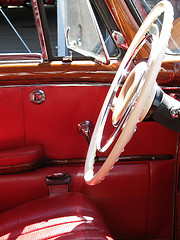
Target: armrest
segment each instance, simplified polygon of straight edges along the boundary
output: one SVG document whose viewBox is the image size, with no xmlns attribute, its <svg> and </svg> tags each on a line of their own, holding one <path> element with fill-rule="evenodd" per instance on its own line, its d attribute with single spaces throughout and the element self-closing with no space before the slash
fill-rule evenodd
<svg viewBox="0 0 180 240">
<path fill-rule="evenodd" d="M 24 146 L 16 149 L 12 149 L 4 151 L 0 151 L 0 174 L 17 173 L 26 171 L 39 167 L 42 163 L 44 152 L 42 146 L 38 145 L 32 145 L 28 146 Z"/>
</svg>

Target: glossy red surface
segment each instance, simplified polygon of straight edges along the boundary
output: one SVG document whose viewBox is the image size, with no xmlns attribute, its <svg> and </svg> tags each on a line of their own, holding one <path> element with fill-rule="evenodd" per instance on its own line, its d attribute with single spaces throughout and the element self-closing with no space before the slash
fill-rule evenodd
<svg viewBox="0 0 180 240">
<path fill-rule="evenodd" d="M 1 131 L 0 138 L 0 146 L 1 150 L 5 150 L 13 148 L 17 148 L 23 146 L 24 144 L 24 127 L 23 114 L 23 110 L 22 93 L 21 88 L 1 88 L 0 91 L 0 113 L 1 111 L 0 126 Z"/>
<path fill-rule="evenodd" d="M 41 87 L 41 89 L 46 93 L 46 99 L 44 103 L 39 105 L 33 104 L 29 99 L 29 95 L 34 88 L 32 87 L 23 88 L 24 115 L 25 127 L 25 144 L 28 145 L 40 143 L 44 147 L 46 156 L 53 159 L 81 158 L 86 156 L 87 147 L 88 147 L 84 137 L 78 132 L 78 124 L 83 121 L 88 120 L 95 124 L 99 111 L 109 87 L 95 87 L 89 86 L 85 87 L 79 86 L 68 86 L 64 87 L 59 86 Z"/>
<path fill-rule="evenodd" d="M 106 179 L 99 185 L 91 187 L 86 185 L 83 178 L 84 165 L 68 165 L 42 168 L 32 172 L 15 175 L 7 175 L 1 176 L 1 180 L 0 187 L 4 195 L 1 201 L 1 211 L 37 198 L 48 195 L 48 188 L 45 182 L 45 177 L 56 172 L 64 172 L 70 174 L 72 180 L 68 191 L 75 192 L 82 192 L 89 196 L 97 205 L 101 211 L 107 224 L 114 236 L 118 236 L 120 235 L 129 239 L 136 235 L 137 238 L 150 237 L 161 237 L 168 238 L 172 229 L 172 225 L 173 193 L 174 176 L 173 175 L 175 160 L 157 161 L 153 161 L 129 162 L 124 162 L 117 164 Z M 97 171 L 98 166 L 96 166 Z"/>
<path fill-rule="evenodd" d="M 24 146 L 19 148 L 7 150 L 5 151 L 0 151 L 0 167 L 3 166 L 12 166 L 25 164 L 33 162 L 38 160 L 42 158 L 44 151 L 43 153 L 43 148 L 39 145 L 32 145 L 30 146 Z"/>
<path fill-rule="evenodd" d="M 5 6 L 23 6 L 25 4 L 25 0 L 0 0 L 0 5 Z"/>
<path fill-rule="evenodd" d="M 103 219 L 95 205 L 87 198 L 84 195 L 76 193 L 64 193 L 45 197 L 28 203 L 21 206 L 8 211 L 1 214 L 0 227 L 0 239 L 3 240 L 14 239 L 31 240 L 37 239 L 41 240 L 48 239 L 55 239 L 59 238 L 64 240 L 66 239 L 70 240 L 79 239 L 107 239 L 112 239 L 110 234 L 107 229 L 104 223 Z"/>
<path fill-rule="evenodd" d="M 114 168 L 106 179 L 100 184 L 96 186 L 90 187 L 85 184 L 83 177 L 84 165 L 73 164 L 53 167 L 49 166 L 25 173 L 0 176 L 0 188 L 3 196 L 0 200 L 0 212 L 4 211 L 22 204 L 48 195 L 48 188 L 45 181 L 46 176 L 58 172 L 68 173 L 72 176 L 72 181 L 69 187 L 69 192 L 81 192 L 87 195 L 97 204 L 101 211 L 107 224 L 114 236 L 120 236 L 127 239 L 136 238 L 148 238 L 171 239 L 173 224 L 174 178 L 177 134 L 153 122 L 145 122 L 138 124 L 137 131 L 123 153 L 124 156 L 147 155 L 160 155 L 169 154 L 173 156 L 171 160 L 148 161 L 144 161 L 142 157 L 140 161 L 128 161 L 116 164 Z M 22 144 L 23 145 L 39 144 L 43 146 L 45 154 L 48 158 L 65 160 L 70 163 L 74 158 L 84 158 L 88 147 L 84 136 L 80 135 L 77 130 L 77 124 L 82 121 L 89 120 L 94 124 L 103 100 L 109 87 L 81 86 L 55 86 L 37 87 L 44 91 L 46 95 L 46 101 L 40 105 L 36 105 L 29 101 L 29 94 L 36 87 L 29 87 L 1 88 L 0 92 L 3 97 L 1 102 L 2 118 L 4 121 L 0 128 L 3 133 L 1 136 L 1 143 L 8 142 L 8 145 L 2 144 L 2 150 L 14 148 Z M 4 107 L 8 105 L 8 110 Z M 10 134 L 11 129 L 14 134 Z M 11 115 L 11 109 L 14 116 Z M 95 169 L 99 168 L 98 164 Z"/>
<path fill-rule="evenodd" d="M 89 60 L 66 62 L 58 61 L 48 62 L 45 33 L 41 28 L 42 24 L 36 2 L 33 0 L 35 12 L 35 17 L 43 54 L 45 61 L 41 63 L 12 63 L 8 62 L 0 65 L 0 165 L 8 166 L 12 162 L 16 164 L 24 164 L 35 161 L 45 153 L 46 159 L 41 167 L 27 172 L 0 175 L 0 239 L 43 239 L 47 238 L 58 239 L 59 235 L 68 232 L 62 239 L 81 239 L 85 238 L 94 239 L 110 236 L 99 212 L 91 201 L 95 203 L 102 214 L 105 222 L 114 238 L 124 240 L 141 239 L 158 240 L 179 240 L 179 234 L 176 239 L 173 235 L 177 224 L 178 235 L 180 232 L 180 215 L 176 207 L 175 203 L 180 206 L 179 200 L 175 195 L 179 192 L 177 177 L 179 168 L 180 150 L 178 153 L 178 134 L 167 129 L 154 122 L 147 122 L 139 123 L 137 130 L 121 155 L 126 156 L 131 160 L 125 160 L 116 164 L 113 169 L 101 184 L 94 186 L 87 186 L 84 181 L 84 163 L 80 165 L 85 158 L 88 147 L 85 137 L 78 133 L 77 126 L 81 121 L 88 120 L 95 124 L 97 118 L 104 99 L 109 87 L 101 84 L 111 83 L 121 62 L 120 58 L 113 60 L 107 67 Z M 124 0 L 105 0 L 104 2 L 107 6 L 128 45 L 129 45 L 137 31 L 138 26 Z M 171 94 L 177 94 L 179 90 L 180 79 L 179 62 L 178 56 L 174 57 L 170 56 L 165 59 L 157 80 L 158 84 Z M 61 192 L 68 189 L 63 187 L 51 189 L 46 185 L 46 176 L 55 173 L 68 173 L 71 177 L 71 182 L 68 187 L 69 193 L 64 193 L 60 196 L 49 196 L 50 192 Z M 34 104 L 29 100 L 29 95 L 33 89 L 42 89 L 46 95 L 46 101 L 39 105 Z M 104 135 L 104 140 L 111 134 L 110 121 L 108 121 L 108 128 Z M 146 58 L 146 47 L 139 54 L 141 59 Z M 84 221 L 84 216 L 89 216 L 94 219 L 91 223 Z M 79 220 L 75 222 L 71 215 L 76 216 L 79 207 Z M 7 56 L 3 55 L 3 61 L 9 60 L 13 54 Z M 96 163 L 95 172 L 99 169 L 101 163 Z M 15 59 L 24 59 L 24 56 L 16 55 Z M 30 149 L 34 145 L 43 146 L 36 149 Z M 107 156 L 109 151 L 98 156 Z M 97 6 L 101 2 L 97 0 Z M 15 0 L 16 5 L 19 0 Z M 53 2 L 48 0 L 47 3 Z"/>
<path fill-rule="evenodd" d="M 46 100 L 43 104 L 37 105 L 32 103 L 29 98 L 30 92 L 36 88 L 32 87 L 1 88 L 0 90 L 1 102 L 0 100 L 2 114 L 0 127 L 2 132 L 1 139 L 1 150 L 4 150 L 19 147 L 23 145 L 42 144 L 45 148 L 46 156 L 53 158 L 72 158 L 85 157 L 86 154 L 87 144 L 83 136 L 78 133 L 77 128 L 78 123 L 85 120 L 90 120 L 94 125 L 96 120 L 102 103 L 108 88 L 109 87 L 69 87 L 53 86 L 51 87 L 41 87 L 40 89 L 44 90 L 46 96 Z M 157 154 L 174 153 L 176 138 L 176 134 L 169 130 L 165 129 L 158 124 L 149 122 L 147 123 L 139 124 L 137 133 L 133 137 L 134 140 L 127 146 L 128 152 L 136 155 L 141 154 Z M 167 136 L 173 139 L 169 142 L 165 140 Z M 136 147 L 132 147 L 136 141 L 136 137 L 139 141 L 136 145 Z M 156 132 L 156 144 L 153 144 L 155 139 L 154 132 Z"/>
<path fill-rule="evenodd" d="M 0 135 L 1 150 L 4 150 L 19 147 L 24 145 L 30 145 L 39 144 L 44 147 L 45 155 L 50 158 L 54 159 L 81 158 L 85 157 L 88 146 L 84 136 L 80 135 L 77 129 L 77 125 L 82 121 L 89 120 L 95 125 L 96 120 L 98 115 L 104 98 L 108 90 L 107 86 L 102 87 L 88 86 L 58 86 L 36 87 L 41 89 L 45 92 L 46 96 L 45 102 L 39 105 L 33 104 L 30 100 L 29 95 L 35 88 L 31 87 L 0 88 L 1 105 L 0 112 L 2 113 L 0 129 L 1 129 L 2 135 Z M 131 141 L 127 146 L 123 155 L 166 154 L 175 154 L 176 144 L 177 138 L 175 133 L 163 127 L 156 123 L 148 122 L 138 124 L 137 132 L 134 135 Z M 109 136 L 111 133 L 111 128 L 106 132 L 105 137 Z M 172 140 L 167 142 L 167 137 Z M 153 144 L 155 140 L 157 144 Z M 153 135 L 156 131 L 156 136 Z"/>
</svg>

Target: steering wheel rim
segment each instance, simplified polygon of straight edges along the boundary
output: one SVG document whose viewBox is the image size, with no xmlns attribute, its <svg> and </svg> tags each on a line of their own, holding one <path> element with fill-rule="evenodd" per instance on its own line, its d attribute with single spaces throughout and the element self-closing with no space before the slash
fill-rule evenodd
<svg viewBox="0 0 180 240">
<path fill-rule="evenodd" d="M 170 35 L 173 21 L 173 9 L 171 3 L 167 1 L 160 1 L 148 15 L 139 29 L 125 55 L 108 92 L 96 123 L 87 154 L 85 163 L 84 176 L 85 182 L 89 185 L 95 185 L 101 182 L 113 167 L 122 152 L 136 130 L 137 123 L 145 117 L 153 101 L 156 90 L 156 79 L 161 66 Z M 139 66 L 133 73 L 136 77 L 137 72 L 139 72 L 141 80 L 143 79 L 143 85 L 141 86 L 141 90 L 136 99 L 136 103 L 133 107 L 133 111 L 131 111 L 123 129 L 108 157 L 97 173 L 94 175 L 94 165 L 96 153 L 97 150 L 104 151 L 107 149 L 114 139 L 109 141 L 106 147 L 101 148 L 101 141 L 107 117 L 114 101 L 117 90 L 119 87 L 121 82 L 130 60 L 131 60 L 135 53 L 140 48 L 142 43 L 146 37 L 145 36 L 151 26 L 153 26 L 153 22 L 164 12 L 164 18 L 160 36 L 158 37 L 158 32 L 156 28 L 155 38 L 152 43 L 152 47 L 149 59 L 147 65 L 144 61 L 145 72 L 141 71 Z M 116 123 L 118 119 L 117 119 L 112 122 Z"/>
</svg>

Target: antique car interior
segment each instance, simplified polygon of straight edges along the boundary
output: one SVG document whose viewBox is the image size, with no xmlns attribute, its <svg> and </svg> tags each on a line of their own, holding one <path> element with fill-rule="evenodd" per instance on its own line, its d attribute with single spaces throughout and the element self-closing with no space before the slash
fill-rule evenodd
<svg viewBox="0 0 180 240">
<path fill-rule="evenodd" d="M 20 3 L 15 4 L 4 0 L 2 4 L 9 7 L 0 8 L 0 27 L 1 31 L 0 44 L 0 159 L 0 187 L 1 191 L 0 208 L 0 240 L 84 239 L 151 240 L 180 240 L 179 162 L 180 158 L 180 43 L 179 31 L 180 5 L 178 1 L 138 0 L 65 0 L 50 1 L 32 0 L 28 8 Z"/>
</svg>

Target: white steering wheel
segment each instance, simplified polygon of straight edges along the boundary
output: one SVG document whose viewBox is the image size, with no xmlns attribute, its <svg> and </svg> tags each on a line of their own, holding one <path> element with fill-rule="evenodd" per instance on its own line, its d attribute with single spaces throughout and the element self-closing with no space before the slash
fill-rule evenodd
<svg viewBox="0 0 180 240">
<path fill-rule="evenodd" d="M 156 79 L 160 69 L 171 32 L 173 17 L 173 8 L 170 2 L 166 1 L 160 1 L 148 15 L 139 29 L 125 55 L 112 83 L 101 110 L 92 136 L 87 155 L 85 164 L 84 179 L 88 185 L 95 185 L 102 181 L 112 168 L 132 136 L 136 129 L 137 123 L 143 120 L 151 106 L 156 92 Z M 104 152 L 113 142 L 119 132 L 121 132 L 112 150 L 106 160 L 97 173 L 94 174 L 94 166 L 96 151 Z M 128 77 L 127 76 L 130 67 L 132 67 L 134 59 L 141 48 L 145 43 L 151 45 L 150 52 L 147 59 L 137 64 L 131 71 Z M 110 110 L 112 110 L 112 124 L 114 127 L 114 131 L 104 146 L 101 146 L 101 142 L 106 121 Z M 160 33 L 158 26 L 160 22 L 157 18 L 161 15 L 164 15 Z M 126 78 L 125 82 L 120 92 L 118 97 L 116 97 L 117 92 L 125 78 Z"/>
</svg>

